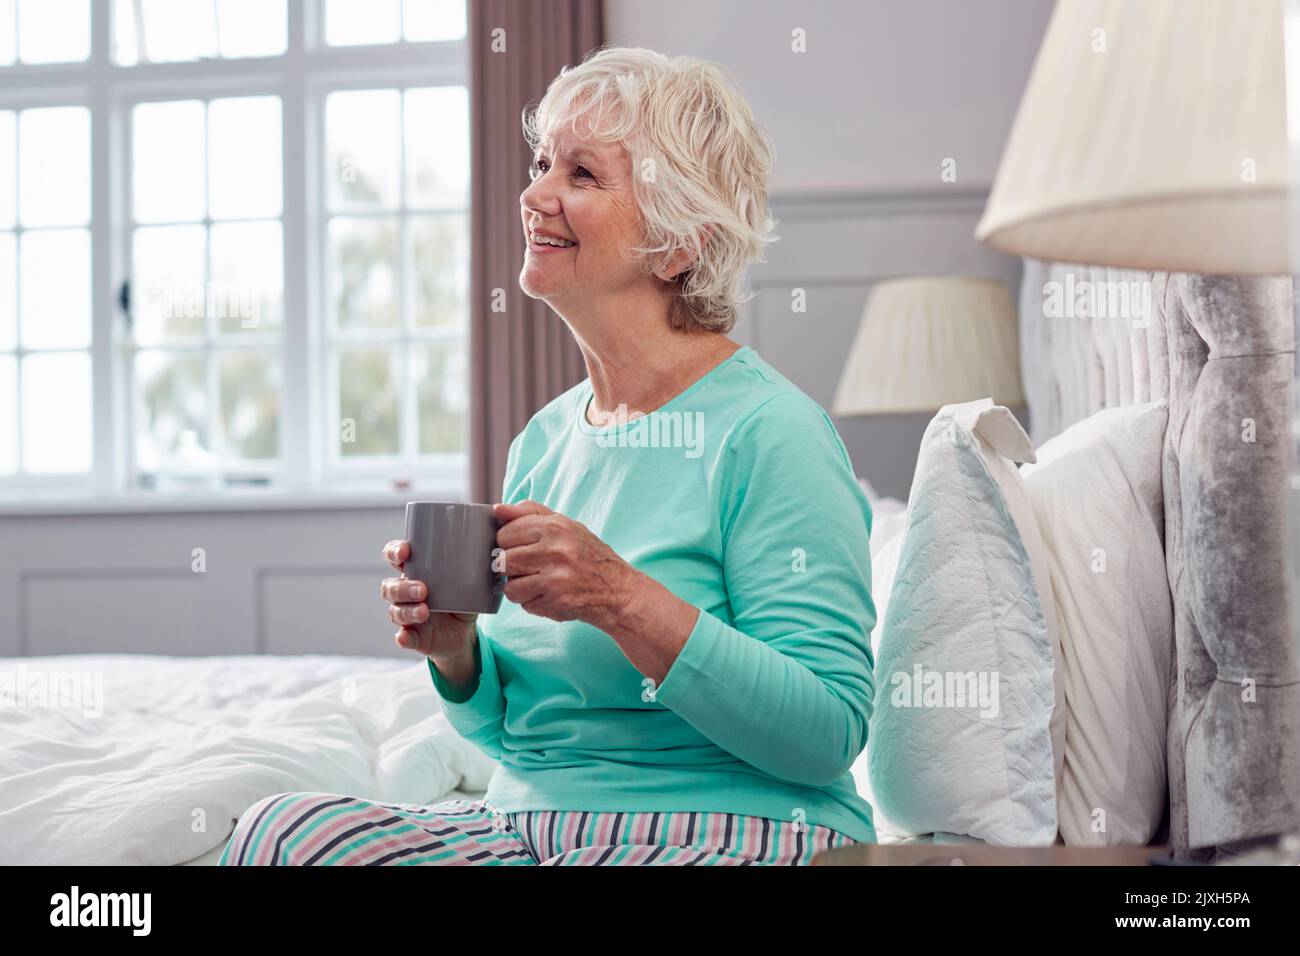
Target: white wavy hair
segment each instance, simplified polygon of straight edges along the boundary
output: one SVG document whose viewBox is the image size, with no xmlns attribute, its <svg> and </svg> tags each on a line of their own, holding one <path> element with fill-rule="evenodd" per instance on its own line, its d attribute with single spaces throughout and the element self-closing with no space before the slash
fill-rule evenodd
<svg viewBox="0 0 1300 956">
<path fill-rule="evenodd" d="M 764 261 L 764 247 L 777 239 L 768 206 L 767 182 L 775 159 L 771 143 L 757 123 L 733 76 L 717 63 L 681 56 L 671 58 L 644 48 L 602 47 L 588 55 L 579 66 L 563 68 L 538 104 L 523 109 L 524 135 L 534 151 L 566 121 L 576 136 L 580 119 L 595 140 L 620 143 L 630 152 L 634 195 L 642 222 L 645 244 L 632 250 L 648 275 L 659 274 L 679 250 L 688 250 L 692 264 L 675 278 L 670 320 L 673 329 L 727 332 L 736 324 L 739 304 L 752 297 L 741 292 L 747 264 Z"/>
</svg>

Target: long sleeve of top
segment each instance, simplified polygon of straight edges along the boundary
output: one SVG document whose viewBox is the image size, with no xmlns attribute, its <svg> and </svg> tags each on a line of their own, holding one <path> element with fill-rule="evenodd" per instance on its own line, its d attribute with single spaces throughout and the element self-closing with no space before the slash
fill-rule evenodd
<svg viewBox="0 0 1300 956">
<path fill-rule="evenodd" d="M 433 682 L 442 700 L 444 712 L 453 726 L 462 737 L 475 744 L 491 757 L 500 759 L 501 753 L 500 744 L 505 711 L 505 697 L 490 641 L 476 625 L 477 630 L 474 653 L 475 672 L 469 684 L 457 687 L 446 681 L 430 659 L 428 664 Z M 508 451 L 505 484 L 508 489 L 513 481 L 517 447 L 520 441 L 516 438 Z"/>
<path fill-rule="evenodd" d="M 724 563 L 731 624 L 704 610 L 657 693 L 657 698 L 722 748 L 775 777 L 801 784 L 827 785 L 845 774 L 865 745 L 874 689 L 869 636 L 876 617 L 870 594 L 869 511 L 834 428 L 819 407 L 790 392 L 770 400 L 747 419 L 730 441 L 720 489 Z"/>
</svg>

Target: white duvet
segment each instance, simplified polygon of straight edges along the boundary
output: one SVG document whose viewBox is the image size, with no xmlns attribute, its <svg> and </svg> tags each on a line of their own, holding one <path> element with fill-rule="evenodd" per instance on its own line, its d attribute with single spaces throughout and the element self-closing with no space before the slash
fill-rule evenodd
<svg viewBox="0 0 1300 956">
<path fill-rule="evenodd" d="M 225 843 L 237 818 L 258 799 L 277 792 L 310 790 L 348 794 L 390 803 L 430 804 L 457 790 L 485 790 L 494 762 L 457 735 L 442 713 L 425 663 L 372 658 L 239 656 L 196 658 L 126 655 L 0 658 L 0 864 L 177 864 L 214 852 Z M 70 689 L 81 674 L 81 696 L 56 700 L 51 675 L 58 673 Z"/>
</svg>

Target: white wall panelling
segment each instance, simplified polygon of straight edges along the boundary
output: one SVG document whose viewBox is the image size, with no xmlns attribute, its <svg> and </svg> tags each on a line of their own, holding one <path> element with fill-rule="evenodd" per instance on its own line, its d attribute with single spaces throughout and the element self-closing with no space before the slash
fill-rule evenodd
<svg viewBox="0 0 1300 956">
<path fill-rule="evenodd" d="M 239 512 L 22 515 L 0 518 L 0 656 L 131 651 L 188 655 L 272 653 L 323 653 L 380 656 L 406 653 L 392 643 L 393 628 L 379 594 L 380 580 L 393 574 L 381 557 L 382 544 L 403 534 L 404 514 L 401 503 L 379 508 Z M 191 571 L 194 548 L 204 548 L 206 571 Z"/>
<path fill-rule="evenodd" d="M 986 199 L 986 189 L 953 186 L 926 191 L 775 196 L 771 201 L 781 239 L 768 248 L 767 261 L 750 272 L 754 294 L 736 337 L 754 347 L 770 362 L 829 411 L 840 373 L 873 283 L 890 277 L 922 274 L 987 276 L 1006 282 L 1016 300 L 1020 273 L 1020 261 L 989 250 L 972 240 L 974 226 Z M 867 478 L 879 493 L 905 499 L 910 487 L 917 450 L 930 414 L 835 418 L 858 474 Z M 794 289 L 804 289 L 807 312 L 793 312 Z"/>
</svg>

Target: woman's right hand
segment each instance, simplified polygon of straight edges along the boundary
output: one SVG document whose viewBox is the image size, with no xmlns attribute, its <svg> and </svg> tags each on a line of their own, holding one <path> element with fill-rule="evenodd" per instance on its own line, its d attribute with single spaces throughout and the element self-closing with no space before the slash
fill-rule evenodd
<svg viewBox="0 0 1300 956">
<path fill-rule="evenodd" d="M 384 579 L 381 584 L 381 597 L 390 602 L 389 617 L 400 629 L 394 636 L 399 646 L 424 654 L 432 660 L 442 674 L 454 682 L 472 677 L 474 641 L 476 637 L 476 613 L 431 612 L 426 603 L 427 589 L 423 582 L 408 579 L 403 576 Z M 410 554 L 409 542 L 395 539 L 384 546 L 383 553 L 385 560 L 400 573 Z"/>
</svg>

